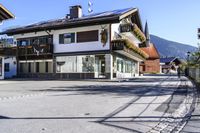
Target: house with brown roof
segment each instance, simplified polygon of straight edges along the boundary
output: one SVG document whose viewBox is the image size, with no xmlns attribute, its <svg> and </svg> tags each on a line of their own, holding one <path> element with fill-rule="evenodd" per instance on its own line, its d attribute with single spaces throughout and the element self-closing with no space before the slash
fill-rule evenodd
<svg viewBox="0 0 200 133">
<path fill-rule="evenodd" d="M 148 29 L 148 25 L 146 22 L 145 29 L 145 34 L 147 38 L 146 45 L 146 47 L 142 47 L 141 50 L 142 50 L 150 56 L 145 60 L 146 61 L 140 63 L 140 73 L 160 73 L 160 57 L 159 53 L 157 49 L 153 43 L 150 43 L 150 37 Z"/>
<path fill-rule="evenodd" d="M 14 18 L 14 15 L 1 4 L 0 5 L 0 23 L 1 23 L 6 20 Z M 0 54 L 0 79 L 4 79 L 4 75 L 5 73 L 4 71 L 5 67 L 4 69 L 5 64 L 4 66 L 5 62 L 5 58 L 4 55 Z"/>
<path fill-rule="evenodd" d="M 118 78 L 131 78 L 139 75 L 139 63 L 143 61 L 149 56 L 139 48 L 140 44 L 145 43 L 146 39 L 145 35 L 143 32 L 142 24 L 139 13 L 138 8 L 129 8 L 90 14 L 85 16 L 82 12 L 82 7 L 79 5 L 70 7 L 69 13 L 64 18 L 40 22 L 33 24 L 17 28 L 9 29 L 1 33 L 9 36 L 13 36 L 16 47 L 13 51 L 17 58 L 17 76 L 25 78 L 54 78 L 77 79 L 105 78 L 109 79 Z M 2 50 L 6 55 L 6 49 Z M 7 53 L 12 54 L 8 50 Z"/>
</svg>

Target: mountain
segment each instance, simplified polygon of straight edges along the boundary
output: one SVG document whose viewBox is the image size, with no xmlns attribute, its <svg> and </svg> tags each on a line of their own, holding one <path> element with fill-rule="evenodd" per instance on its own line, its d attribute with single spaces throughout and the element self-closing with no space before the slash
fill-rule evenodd
<svg viewBox="0 0 200 133">
<path fill-rule="evenodd" d="M 187 57 L 187 53 L 188 51 L 193 52 L 197 49 L 197 47 L 191 46 L 189 45 L 176 42 L 167 40 L 154 35 L 151 35 L 150 38 L 151 38 L 151 42 L 154 43 L 154 44 L 159 52 L 161 57 L 163 56 L 164 57 L 168 56 L 169 57 L 178 57 L 184 59 L 188 58 Z"/>
</svg>

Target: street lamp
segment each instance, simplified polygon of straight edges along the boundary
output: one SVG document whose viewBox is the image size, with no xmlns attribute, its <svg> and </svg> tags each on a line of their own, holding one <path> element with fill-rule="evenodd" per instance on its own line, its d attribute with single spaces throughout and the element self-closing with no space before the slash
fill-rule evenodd
<svg viewBox="0 0 200 133">
<path fill-rule="evenodd" d="M 187 53 L 187 66 L 185 70 L 185 76 L 188 77 L 189 75 L 189 59 L 191 52 L 189 50 Z"/>
<path fill-rule="evenodd" d="M 188 67 L 189 65 L 189 59 L 191 52 L 189 50 L 187 53 L 187 57 Z"/>
</svg>

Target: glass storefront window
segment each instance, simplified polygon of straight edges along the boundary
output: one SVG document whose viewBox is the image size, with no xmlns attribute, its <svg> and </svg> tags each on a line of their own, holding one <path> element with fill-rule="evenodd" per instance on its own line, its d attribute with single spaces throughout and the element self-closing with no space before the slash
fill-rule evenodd
<svg viewBox="0 0 200 133">
<path fill-rule="evenodd" d="M 132 65 L 131 61 L 126 61 L 125 68 L 125 72 L 128 73 L 132 73 Z"/>
<path fill-rule="evenodd" d="M 2 65 L 3 62 L 1 57 L 0 59 L 0 76 L 2 76 L 2 70 L 3 72 L 2 68 L 3 64 Z"/>
<path fill-rule="evenodd" d="M 82 72 L 94 72 L 94 61 L 95 63 L 94 59 L 95 60 L 93 56 L 84 56 L 86 57 L 82 57 Z M 81 65 L 80 63 L 79 65 Z"/>
<path fill-rule="evenodd" d="M 95 56 L 93 55 L 90 55 L 86 56 L 69 56 L 57 57 L 57 67 L 59 68 L 57 72 L 68 73 L 79 73 L 84 72 L 89 73 L 94 72 L 95 58 Z M 62 65 L 59 65 L 59 62 L 63 62 Z"/>
<path fill-rule="evenodd" d="M 117 71 L 123 73 L 135 73 L 135 62 L 124 58 L 121 58 L 117 57 L 116 60 L 117 65 L 116 68 L 117 66 Z"/>
<path fill-rule="evenodd" d="M 123 60 L 121 59 L 117 59 L 117 71 L 122 72 L 123 72 L 124 66 Z"/>
</svg>

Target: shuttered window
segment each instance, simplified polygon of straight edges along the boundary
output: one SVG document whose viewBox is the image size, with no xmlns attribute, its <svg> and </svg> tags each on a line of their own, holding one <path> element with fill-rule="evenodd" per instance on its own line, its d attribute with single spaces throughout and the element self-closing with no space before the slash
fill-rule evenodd
<svg viewBox="0 0 200 133">
<path fill-rule="evenodd" d="M 99 36 L 98 30 L 94 30 L 92 31 L 87 31 L 81 32 L 77 32 L 77 43 L 86 42 L 98 41 L 99 39 L 98 40 Z"/>
</svg>

